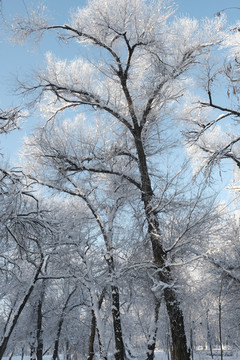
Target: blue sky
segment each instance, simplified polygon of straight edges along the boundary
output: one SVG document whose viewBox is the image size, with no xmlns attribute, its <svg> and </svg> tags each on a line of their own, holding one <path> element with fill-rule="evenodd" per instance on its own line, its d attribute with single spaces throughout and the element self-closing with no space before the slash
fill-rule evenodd
<svg viewBox="0 0 240 360">
<path fill-rule="evenodd" d="M 0 60 L 0 107 L 5 109 L 9 106 L 14 105 L 19 103 L 19 99 L 13 94 L 16 87 L 16 76 L 24 78 L 24 74 L 28 75 L 43 64 L 45 53 L 50 50 L 59 56 L 66 57 L 66 53 L 76 55 L 77 50 L 75 46 L 61 44 L 56 38 L 54 34 L 48 35 L 38 48 L 29 43 L 24 46 L 15 45 L 5 40 L 8 36 L 4 31 L 0 31 L 0 51 L 1 55 Z M 240 7 L 240 0 L 177 0 L 178 10 L 179 14 L 197 18 L 208 17 L 212 17 L 219 11 L 226 8 L 235 7 Z M 17 158 L 17 152 L 21 145 L 25 134 L 33 127 L 37 120 L 32 116 L 26 123 L 21 131 L 16 131 L 7 136 L 2 135 L 0 141 L 0 147 L 8 159 L 14 163 Z M 44 2 L 47 6 L 52 17 L 54 23 L 68 23 L 69 11 L 77 6 L 85 6 L 86 0 L 45 0 Z M 28 8 L 36 7 L 38 0 L 2 0 L 2 9 L 4 18 L 7 20 L 19 13 L 25 13 Z M 240 19 L 240 9 L 227 9 L 226 13 L 230 22 Z"/>
</svg>

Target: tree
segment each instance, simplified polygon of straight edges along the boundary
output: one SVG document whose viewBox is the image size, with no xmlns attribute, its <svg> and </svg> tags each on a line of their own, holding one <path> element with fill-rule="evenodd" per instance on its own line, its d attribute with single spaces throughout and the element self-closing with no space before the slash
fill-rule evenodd
<svg viewBox="0 0 240 360">
<path fill-rule="evenodd" d="M 44 32 L 55 29 L 61 31 L 61 36 L 67 40 L 75 40 L 78 45 L 86 45 L 89 58 L 92 54 L 92 60 L 77 59 L 69 62 L 58 60 L 51 54 L 47 54 L 47 66 L 35 78 L 32 84 L 22 83 L 22 92 L 38 92 L 38 97 L 33 101 L 38 101 L 49 121 L 66 110 L 90 109 L 87 118 L 89 130 L 81 129 L 84 119 L 77 115 L 73 123 L 65 122 L 65 132 L 71 127 L 79 134 L 69 143 L 69 138 L 60 136 L 55 128 L 54 144 L 48 126 L 37 133 L 27 150 L 35 160 L 27 174 L 38 183 L 71 195 L 95 197 L 102 199 L 101 186 L 105 183 L 113 185 L 111 192 L 124 191 L 138 202 L 142 212 L 142 225 L 147 241 L 151 244 L 153 263 L 157 270 L 158 281 L 163 285 L 163 292 L 170 323 L 173 348 L 173 359 L 189 359 L 183 314 L 176 290 L 173 285 L 174 276 L 168 261 L 168 252 L 164 247 L 164 237 L 161 227 L 160 217 L 171 198 L 171 190 L 164 199 L 165 205 L 161 196 L 161 185 L 169 187 L 164 166 L 164 151 L 168 152 L 172 144 L 167 137 L 173 134 L 169 128 L 170 111 L 184 94 L 188 72 L 203 55 L 208 53 L 210 47 L 214 45 L 220 33 L 223 22 L 221 18 L 199 24 L 194 20 L 181 18 L 171 20 L 175 8 L 159 0 L 148 5 L 142 0 L 122 1 L 110 1 L 92 0 L 85 9 L 78 8 L 72 16 L 71 25 L 48 25 L 46 19 L 35 13 L 34 21 L 19 19 L 15 27 L 15 32 L 20 40 L 32 35 L 42 36 Z M 91 110 L 94 115 L 90 118 Z M 76 125 L 81 124 L 80 129 Z"/>
<path fill-rule="evenodd" d="M 25 290 L 21 291 L 17 290 L 17 297 L 13 301 L 13 305 L 8 312 L 6 320 L 1 333 L 0 350 L 0 358 L 2 358 L 5 352 L 11 336 L 17 324 L 19 318 L 24 309 L 33 290 L 42 268 L 44 259 L 40 244 L 32 227 L 36 227 L 36 232 L 38 232 L 38 228 L 41 221 L 37 219 L 40 213 L 38 207 L 38 203 L 35 197 L 29 192 L 27 184 L 21 171 L 15 171 L 7 169 L 5 164 L 0 166 L 0 189 L 1 207 L 0 211 L 1 217 L 0 225 L 1 237 L 1 271 L 4 275 L 6 286 L 9 282 L 11 288 L 14 284 L 19 289 L 15 279 L 23 280 L 22 285 Z M 18 108 L 13 108 L 5 111 L 0 109 L 0 134 L 9 132 L 17 128 L 23 114 Z M 27 263 L 33 265 L 31 273 L 29 266 L 30 279 L 27 285 L 24 282 L 22 274 Z M 12 291 L 7 292 L 8 285 L 3 295 L 5 299 L 14 295 Z M 34 247 L 38 249 L 37 254 L 32 252 Z M 26 242 L 29 246 L 29 250 L 26 250 Z M 24 231 L 26 237 L 21 237 Z M 25 272 L 24 276 L 27 277 Z"/>
<path fill-rule="evenodd" d="M 36 205 L 32 207 L 31 201 L 29 202 L 28 197 L 35 202 L 28 191 L 22 189 L 21 177 L 8 172 L 5 180 L 1 179 L 1 183 L 2 193 L 1 192 L 2 208 L 5 214 L 1 218 L 1 248 L 2 272 L 5 273 L 7 283 L 10 272 L 11 286 L 14 279 L 18 290 L 14 304 L 9 313 L 2 334 L 0 345 L 0 358 L 2 358 L 6 350 L 9 340 L 28 301 L 34 289 L 42 269 L 45 259 L 45 257 L 38 237 L 40 232 L 42 236 L 45 228 L 44 222 L 39 217 L 39 211 Z M 19 290 L 19 281 L 23 287 Z"/>
<path fill-rule="evenodd" d="M 200 67 L 201 74 L 201 84 L 205 95 L 201 97 L 198 95 L 191 97 L 189 103 L 185 105 L 185 108 L 180 117 L 186 121 L 186 128 L 185 132 L 186 140 L 186 146 L 190 155 L 196 163 L 196 168 L 197 172 L 203 171 L 209 175 L 216 166 L 223 167 L 227 160 L 233 163 L 235 167 L 235 171 L 239 173 L 240 166 L 239 151 L 239 134 L 237 130 L 240 115 L 239 106 L 239 27 L 231 26 L 221 39 L 218 50 L 202 60 Z M 222 90 L 220 99 L 217 90 L 220 85 Z"/>
</svg>

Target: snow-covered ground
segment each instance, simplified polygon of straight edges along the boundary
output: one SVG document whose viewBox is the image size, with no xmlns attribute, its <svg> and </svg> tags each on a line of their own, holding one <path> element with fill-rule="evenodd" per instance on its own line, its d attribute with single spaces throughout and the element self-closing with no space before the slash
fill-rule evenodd
<svg viewBox="0 0 240 360">
<path fill-rule="evenodd" d="M 208 356 L 205 351 L 198 351 L 194 353 L 194 355 L 193 360 L 212 360 L 212 358 L 209 354 Z M 233 351 L 230 357 L 230 352 L 225 354 L 224 356 L 224 360 L 240 360 L 240 353 L 235 353 Z M 158 360 L 168 360 L 168 358 L 166 354 L 162 351 L 156 351 L 155 355 L 155 359 Z M 214 354 L 213 360 L 219 360 L 221 359 L 220 354 L 220 352 L 218 356 L 215 351 L 215 356 Z"/>
<path fill-rule="evenodd" d="M 205 351 L 199 351 L 194 353 L 194 355 L 193 360 L 212 360 L 211 356 L 207 355 Z M 167 354 L 163 351 L 159 350 L 155 352 L 155 359 L 158 360 L 169 360 Z M 238 353 L 234 352 L 230 355 L 226 353 L 224 356 L 224 360 L 240 360 L 240 352 Z M 220 354 L 218 355 L 214 354 L 213 360 L 220 360 Z M 13 356 L 11 360 L 21 360 L 21 356 Z M 50 360 L 51 358 L 50 354 L 49 356 L 44 356 L 44 360 Z M 84 360 L 87 359 L 83 356 L 84 357 L 79 356 L 77 360 Z M 29 360 L 29 356 L 24 356 L 24 360 Z M 3 360 L 9 360 L 9 357 L 3 357 Z M 139 359 L 141 358 L 141 360 L 145 358 L 144 357 L 139 357 Z M 62 360 L 64 360 L 65 359 L 61 357 Z"/>
</svg>

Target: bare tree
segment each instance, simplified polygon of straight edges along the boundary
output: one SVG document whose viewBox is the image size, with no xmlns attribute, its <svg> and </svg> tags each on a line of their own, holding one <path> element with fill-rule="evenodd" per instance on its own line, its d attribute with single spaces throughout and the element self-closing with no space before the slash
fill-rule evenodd
<svg viewBox="0 0 240 360">
<path fill-rule="evenodd" d="M 183 314 L 174 283 L 174 275 L 168 260 L 168 252 L 164 245 L 164 237 L 161 227 L 160 217 L 165 208 L 161 196 L 161 192 L 164 156 L 163 151 L 168 151 L 172 144 L 168 139 L 171 132 L 163 133 L 165 121 L 170 121 L 171 106 L 185 93 L 185 75 L 203 54 L 207 54 L 209 48 L 215 44 L 222 26 L 222 18 L 217 18 L 201 26 L 195 21 L 179 19 L 170 20 L 175 8 L 159 1 L 149 5 L 142 1 L 108 1 L 94 0 L 84 9 L 77 9 L 73 15 L 70 25 L 48 25 L 46 18 L 39 13 L 26 20 L 18 19 L 15 28 L 15 33 L 21 41 L 32 35 L 41 36 L 47 31 L 56 29 L 61 32 L 61 37 L 94 49 L 88 55 L 93 57 L 92 61 L 77 59 L 69 62 L 58 60 L 48 53 L 46 69 L 41 71 L 35 78 L 32 84 L 22 83 L 22 92 L 39 94 L 32 102 L 40 102 L 42 110 L 48 118 L 48 125 L 59 114 L 67 110 L 88 109 L 87 119 L 93 111 L 88 129 L 81 130 L 76 124 L 86 121 L 78 115 L 73 123 L 65 122 L 64 129 L 66 135 L 73 126 L 77 135 L 71 143 L 67 137 L 61 137 L 56 128 L 53 145 L 48 126 L 37 133 L 27 150 L 35 159 L 35 164 L 30 164 L 29 176 L 38 183 L 68 194 L 84 194 L 94 195 L 96 187 L 100 188 L 103 183 L 115 179 L 115 192 L 121 189 L 141 201 L 143 213 L 142 225 L 145 230 L 147 240 L 151 245 L 154 265 L 157 269 L 158 280 L 163 285 L 163 292 L 170 323 L 173 348 L 173 360 L 190 358 L 185 331 Z M 48 177 L 42 175 L 43 168 L 52 170 Z M 182 236 L 172 245 L 175 249 Z M 101 200 L 101 190 L 97 194 Z"/>
</svg>

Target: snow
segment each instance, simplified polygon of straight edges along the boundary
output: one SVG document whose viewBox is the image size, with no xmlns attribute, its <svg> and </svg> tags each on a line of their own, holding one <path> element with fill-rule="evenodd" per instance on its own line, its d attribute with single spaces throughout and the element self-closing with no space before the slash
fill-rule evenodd
<svg viewBox="0 0 240 360">
<path fill-rule="evenodd" d="M 196 351 L 194 354 L 193 360 L 208 360 L 212 359 L 210 355 L 207 355 L 205 351 Z M 155 360 L 168 360 L 168 357 L 166 353 L 162 350 L 158 350 L 156 351 L 155 352 Z M 224 359 L 227 360 L 240 360 L 240 352 L 238 353 L 234 353 L 230 356 L 226 354 L 224 355 Z M 214 351 L 214 355 L 218 352 L 219 352 L 219 355 L 215 355 L 213 359 L 216 360 L 220 360 L 220 354 L 220 350 Z M 21 356 L 14 356 L 13 355 L 12 360 L 21 360 Z M 46 355 L 48 356 L 44 356 L 44 360 L 49 360 L 53 357 L 50 355 Z M 85 360 L 85 356 L 80 357 L 79 355 L 78 360 Z M 145 360 L 146 356 L 139 356 L 139 360 L 144 358 Z M 25 355 L 24 359 L 29 359 L 29 356 Z M 3 360 L 8 360 L 9 358 L 7 357 L 3 357 Z M 59 359 L 62 359 L 61 355 Z M 135 360 L 137 359 L 138 360 L 136 357 Z"/>
<path fill-rule="evenodd" d="M 205 351 L 196 351 L 194 354 L 193 359 L 196 360 L 208 360 L 212 359 L 210 355 L 207 355 Z M 158 360 L 168 360 L 167 354 L 166 354 L 161 350 L 159 350 L 155 352 L 155 359 Z M 224 355 L 224 359 L 235 360 L 240 360 L 240 353 L 233 353 L 233 355 L 231 356 Z M 219 355 L 214 355 L 214 360 L 220 360 L 220 351 L 218 351 Z M 215 351 L 214 354 L 216 353 Z"/>
</svg>

